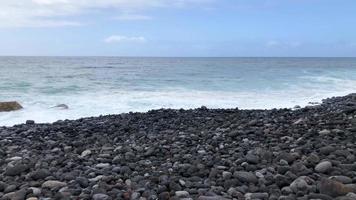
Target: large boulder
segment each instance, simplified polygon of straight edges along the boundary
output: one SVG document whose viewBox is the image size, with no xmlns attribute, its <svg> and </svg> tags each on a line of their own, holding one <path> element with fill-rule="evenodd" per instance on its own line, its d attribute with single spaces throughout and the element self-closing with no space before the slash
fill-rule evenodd
<svg viewBox="0 0 356 200">
<path fill-rule="evenodd" d="M 19 110 L 23 108 L 18 102 L 14 101 L 10 102 L 0 102 L 0 112 L 7 112 Z"/>
</svg>

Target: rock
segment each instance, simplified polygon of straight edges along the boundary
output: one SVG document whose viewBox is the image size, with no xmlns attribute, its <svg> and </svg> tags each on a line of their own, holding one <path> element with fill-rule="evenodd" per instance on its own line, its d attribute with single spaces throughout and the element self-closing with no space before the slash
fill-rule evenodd
<svg viewBox="0 0 356 200">
<path fill-rule="evenodd" d="M 19 156 L 16 156 L 6 159 L 7 162 L 15 161 L 19 161 L 23 159 L 23 158 Z"/>
<path fill-rule="evenodd" d="M 246 200 L 261 199 L 261 200 L 266 199 L 268 199 L 269 195 L 268 193 L 247 193 L 244 195 Z"/>
<path fill-rule="evenodd" d="M 279 154 L 277 158 L 277 161 L 284 160 L 288 162 L 290 164 L 294 162 L 296 158 L 295 157 L 294 155 L 290 153 L 283 152 Z"/>
<path fill-rule="evenodd" d="M 61 188 L 67 186 L 67 183 L 53 180 L 49 180 L 47 181 L 42 184 L 42 188 L 50 188 L 48 189 Z"/>
<path fill-rule="evenodd" d="M 309 195 L 308 194 L 308 199 L 313 199 L 328 200 L 333 200 L 333 198 L 329 196 L 324 194 L 319 194 L 313 193 Z"/>
<path fill-rule="evenodd" d="M 93 195 L 93 200 L 109 200 L 110 198 L 108 195 L 100 193 L 96 194 Z"/>
<path fill-rule="evenodd" d="M 199 200 L 229 200 L 221 196 L 200 196 L 196 199 Z"/>
<path fill-rule="evenodd" d="M 108 163 L 100 163 L 95 166 L 97 168 L 109 168 L 110 166 L 110 164 Z"/>
<path fill-rule="evenodd" d="M 332 132 L 329 130 L 326 129 L 319 131 L 319 135 L 326 136 L 324 135 L 328 135 Z"/>
<path fill-rule="evenodd" d="M 290 188 L 294 193 L 298 193 L 298 191 L 306 191 L 310 189 L 312 184 L 313 184 L 314 180 L 306 176 L 301 176 L 296 179 L 290 184 Z"/>
<path fill-rule="evenodd" d="M 38 198 L 36 197 L 31 197 L 29 198 L 25 199 L 27 200 L 38 200 Z"/>
<path fill-rule="evenodd" d="M 30 187 L 29 190 L 32 191 L 32 194 L 38 197 L 41 195 L 42 191 L 40 188 L 32 187 Z"/>
<path fill-rule="evenodd" d="M 51 108 L 63 109 L 64 110 L 69 109 L 69 106 L 65 104 L 59 104 Z"/>
<path fill-rule="evenodd" d="M 325 194 L 330 196 L 333 197 L 345 196 L 347 194 L 351 192 L 356 192 L 356 188 L 350 187 L 339 182 L 329 179 L 323 178 L 321 181 L 319 190 L 321 194 Z"/>
<path fill-rule="evenodd" d="M 33 120 L 26 120 L 26 124 L 29 125 L 34 125 L 35 123 L 35 121 Z"/>
<path fill-rule="evenodd" d="M 81 157 L 85 157 L 91 155 L 92 153 L 92 151 L 88 149 L 89 150 L 86 150 L 81 153 Z"/>
<path fill-rule="evenodd" d="M 4 175 L 9 176 L 15 176 L 19 175 L 23 172 L 27 171 L 30 168 L 27 165 L 23 164 L 17 164 L 13 166 L 8 166 L 5 171 Z"/>
<path fill-rule="evenodd" d="M 352 183 L 352 179 L 346 176 L 333 176 L 329 177 L 329 179 L 339 182 L 343 183 L 344 184 L 350 184 Z"/>
<path fill-rule="evenodd" d="M 83 177 L 78 177 L 75 179 L 78 184 L 83 188 L 85 188 L 89 186 L 89 180 L 87 178 Z"/>
<path fill-rule="evenodd" d="M 320 153 L 325 155 L 329 155 L 330 153 L 335 151 L 337 149 L 335 147 L 331 146 L 327 146 L 320 148 Z"/>
<path fill-rule="evenodd" d="M 17 186 L 13 184 L 12 185 L 8 185 L 4 190 L 5 194 L 6 193 L 14 192 L 17 188 Z"/>
<path fill-rule="evenodd" d="M 346 196 L 351 198 L 356 199 L 356 194 L 351 192 L 346 195 Z"/>
<path fill-rule="evenodd" d="M 3 192 L 7 186 L 7 184 L 1 181 L 0 182 L 0 192 Z"/>
<path fill-rule="evenodd" d="M 170 193 L 168 192 L 163 192 L 159 194 L 159 200 L 170 200 Z"/>
<path fill-rule="evenodd" d="M 323 161 L 321 162 L 315 166 L 315 171 L 319 173 L 324 173 L 330 170 L 332 166 L 332 163 L 328 161 Z"/>
<path fill-rule="evenodd" d="M 0 102 L 0 112 L 7 112 L 19 110 L 23 108 L 18 102 L 14 101 L 10 102 Z"/>
<path fill-rule="evenodd" d="M 226 180 L 230 179 L 232 177 L 232 173 L 227 171 L 223 171 L 222 174 L 223 179 Z"/>
<path fill-rule="evenodd" d="M 6 194 L 1 198 L 3 199 L 18 200 L 25 200 L 26 194 L 26 190 L 23 189 L 15 192 L 11 192 Z"/>
<path fill-rule="evenodd" d="M 253 164 L 258 164 L 259 162 L 259 157 L 250 153 L 245 156 L 245 157 L 248 163 Z"/>
<path fill-rule="evenodd" d="M 241 171 L 235 171 L 237 172 L 233 172 L 235 173 L 233 174 L 235 178 L 236 178 L 242 182 L 249 183 L 257 183 L 258 181 L 258 180 L 255 174 L 251 172 Z"/>
<path fill-rule="evenodd" d="M 50 170 L 44 169 L 41 169 L 37 170 L 29 174 L 31 175 L 28 176 L 34 180 L 42 180 L 51 175 L 52 174 L 48 171 Z"/>
<path fill-rule="evenodd" d="M 188 198 L 189 196 L 189 192 L 185 191 L 176 191 L 175 194 L 177 197 L 182 198 Z"/>
</svg>

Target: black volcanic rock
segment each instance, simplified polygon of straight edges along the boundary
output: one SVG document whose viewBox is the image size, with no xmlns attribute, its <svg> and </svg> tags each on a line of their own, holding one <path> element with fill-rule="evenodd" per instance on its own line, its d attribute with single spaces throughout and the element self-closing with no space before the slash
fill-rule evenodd
<svg viewBox="0 0 356 200">
<path fill-rule="evenodd" d="M 249 110 L 231 109 L 208 109 L 204 107 L 198 109 L 184 110 L 163 109 L 150 111 L 146 113 L 131 113 L 60 121 L 50 124 L 37 124 L 32 121 L 11 127 L 0 127 L 0 199 L 29 199 L 33 197 L 40 199 L 176 199 L 184 198 L 199 199 L 351 199 L 355 197 L 356 151 L 356 120 L 355 116 L 356 94 L 326 99 L 322 104 L 298 109 Z"/>
</svg>

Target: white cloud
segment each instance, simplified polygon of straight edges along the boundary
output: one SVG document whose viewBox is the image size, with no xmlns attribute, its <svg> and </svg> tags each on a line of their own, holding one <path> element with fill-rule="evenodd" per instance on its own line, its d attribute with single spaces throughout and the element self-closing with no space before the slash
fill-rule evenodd
<svg viewBox="0 0 356 200">
<path fill-rule="evenodd" d="M 132 14 L 124 13 L 126 14 L 122 14 L 116 17 L 114 17 L 114 19 L 119 20 L 127 21 L 142 20 L 150 20 L 153 18 L 150 16 L 138 14 Z"/>
<path fill-rule="evenodd" d="M 133 37 L 118 35 L 114 35 L 107 37 L 104 41 L 104 42 L 109 43 L 113 43 L 130 42 L 140 42 L 138 43 L 146 42 L 146 41 L 145 37 L 139 36 L 133 36 Z"/>
<path fill-rule="evenodd" d="M 80 25 L 82 22 L 75 20 L 75 16 L 85 14 L 89 14 L 108 11 L 108 9 L 113 10 L 118 14 L 118 19 L 127 20 L 146 20 L 150 18 L 140 13 L 145 11 L 144 10 L 153 8 L 195 6 L 199 6 L 215 0 L 0 0 L 0 27 L 23 27 L 56 26 Z M 129 13 L 136 13 L 134 14 L 127 14 Z"/>
</svg>

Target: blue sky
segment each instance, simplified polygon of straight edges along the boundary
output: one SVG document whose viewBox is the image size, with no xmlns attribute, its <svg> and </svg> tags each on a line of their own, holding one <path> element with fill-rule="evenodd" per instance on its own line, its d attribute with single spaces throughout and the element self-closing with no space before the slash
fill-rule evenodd
<svg viewBox="0 0 356 200">
<path fill-rule="evenodd" d="M 235 56 L 356 56 L 356 0 L 198 0 L 12 0 L 0 1 L 0 55 L 85 56 Z"/>
</svg>

